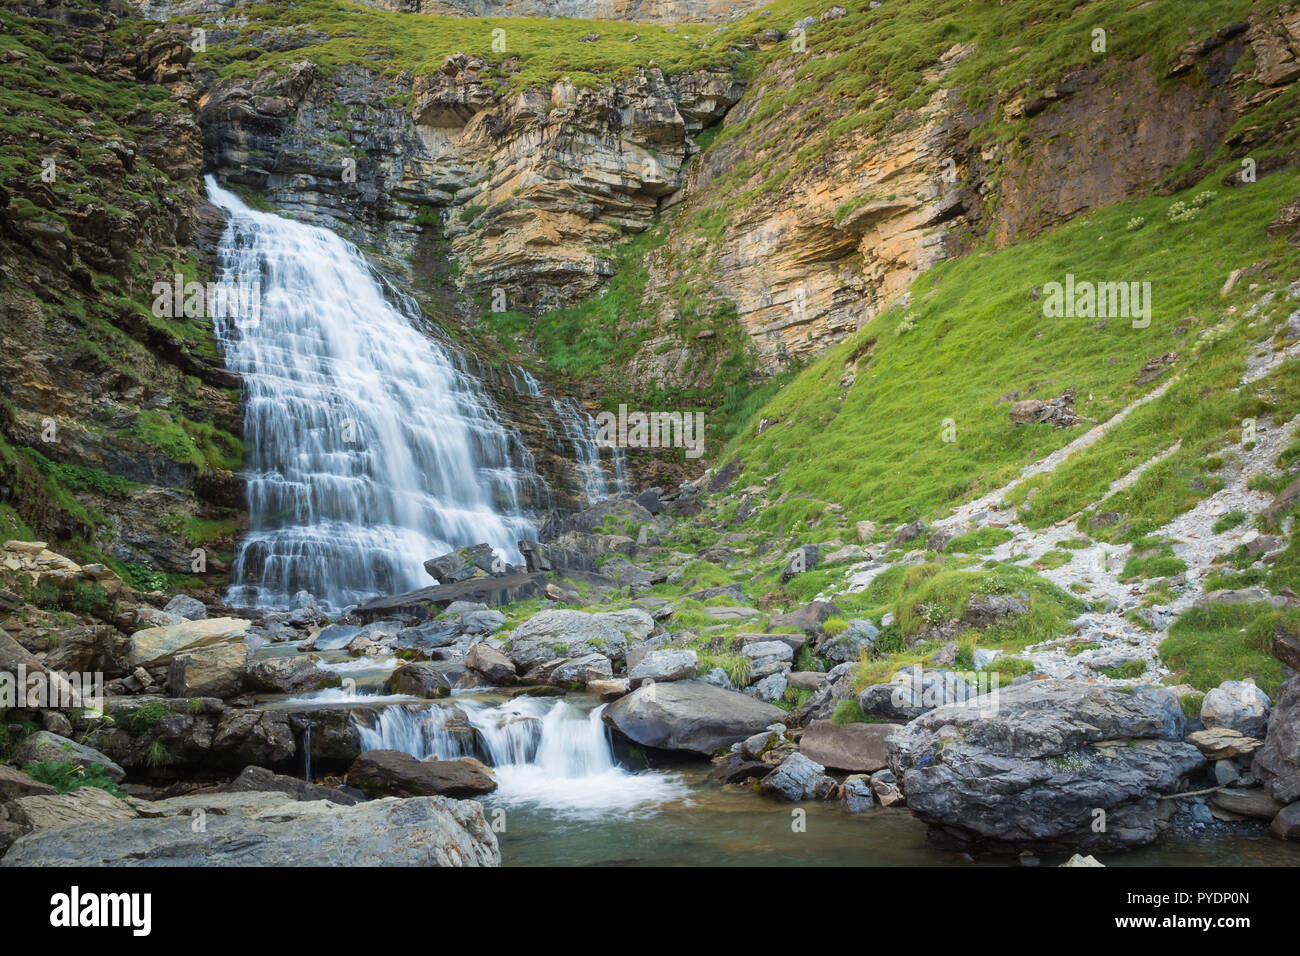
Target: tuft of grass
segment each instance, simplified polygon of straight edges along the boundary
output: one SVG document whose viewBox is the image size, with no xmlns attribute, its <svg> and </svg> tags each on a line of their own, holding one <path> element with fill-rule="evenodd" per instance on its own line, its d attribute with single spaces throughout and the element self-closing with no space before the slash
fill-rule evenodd
<svg viewBox="0 0 1300 956">
<path fill-rule="evenodd" d="M 849 697 L 838 702 L 831 716 L 831 722 L 836 725 L 842 725 L 852 723 L 874 722 L 863 713 L 855 697 Z"/>
<path fill-rule="evenodd" d="M 1212 603 L 1208 607 L 1190 609 L 1178 618 L 1169 629 L 1169 635 L 1159 646 L 1160 659 L 1184 682 L 1202 691 L 1209 691 L 1224 681 L 1251 678 L 1271 697 L 1275 697 L 1282 680 L 1281 664 L 1271 653 L 1273 630 L 1283 613 L 1267 604 L 1240 604 Z"/>
<path fill-rule="evenodd" d="M 85 765 L 71 761 L 43 761 L 23 768 L 25 773 L 38 781 L 54 787 L 60 794 L 73 792 L 84 787 L 93 787 L 104 790 L 120 798 L 124 798 L 126 794 L 111 778 L 106 775 L 104 766 L 96 762 Z"/>
<path fill-rule="evenodd" d="M 1244 511 L 1236 510 L 1225 513 L 1215 522 L 1212 529 L 1215 534 L 1220 534 L 1243 523 L 1248 517 Z"/>
<path fill-rule="evenodd" d="M 948 542 L 944 549 L 945 553 L 980 553 L 990 551 L 999 545 L 1013 538 L 1013 534 L 1010 530 L 990 527 L 982 527 L 970 533 L 957 537 Z"/>
</svg>

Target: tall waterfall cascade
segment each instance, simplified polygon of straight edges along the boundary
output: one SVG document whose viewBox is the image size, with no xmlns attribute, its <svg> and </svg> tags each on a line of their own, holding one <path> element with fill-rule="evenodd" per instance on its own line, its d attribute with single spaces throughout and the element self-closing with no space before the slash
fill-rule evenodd
<svg viewBox="0 0 1300 956">
<path fill-rule="evenodd" d="M 518 436 L 500 420 L 487 394 L 422 327 L 417 306 L 385 288 L 357 248 L 329 231 L 252 209 L 208 176 L 208 197 L 230 217 L 219 245 L 220 284 L 257 291 L 253 309 L 241 307 L 244 295 L 214 297 L 214 326 L 228 366 L 243 376 L 245 391 L 245 443 L 250 529 L 235 555 L 230 603 L 271 608 L 286 606 L 295 592 L 304 588 L 334 608 L 433 583 L 422 562 L 457 547 L 486 541 L 512 562 L 520 561 L 517 540 L 535 537 L 536 529 L 521 503 L 521 487 L 540 479 L 520 460 Z"/>
</svg>

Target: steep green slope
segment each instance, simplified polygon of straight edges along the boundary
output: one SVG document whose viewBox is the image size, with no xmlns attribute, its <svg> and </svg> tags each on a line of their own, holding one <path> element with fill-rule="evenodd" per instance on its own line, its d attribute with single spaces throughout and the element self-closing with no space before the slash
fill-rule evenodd
<svg viewBox="0 0 1300 956">
<path fill-rule="evenodd" d="M 1280 348 L 1293 343 L 1285 322 L 1292 309 L 1286 288 L 1299 274 L 1300 254 L 1287 239 L 1270 236 L 1265 228 L 1300 188 L 1300 174 L 1288 172 L 1218 191 L 1190 222 L 1174 222 L 1168 215 L 1175 203 L 1196 199 L 1231 171 L 1227 168 L 1187 194 L 1122 203 L 1008 249 L 977 254 L 939 266 L 918 280 L 907 304 L 890 309 L 808 368 L 755 416 L 720 459 L 744 461 L 747 482 L 775 473 L 791 499 L 761 515 L 763 527 L 792 529 L 832 501 L 859 517 L 886 524 L 937 517 L 954 505 L 1003 486 L 1026 466 L 1066 444 L 1172 378 L 1168 389 L 1055 471 L 1019 484 L 1010 501 L 1025 505 L 1026 523 L 1037 528 L 1076 515 L 1102 499 L 1110 484 L 1181 440 L 1181 446 L 1106 505 L 1131 517 L 1130 538 L 1146 533 L 1215 490 L 1213 455 L 1230 455 L 1245 418 L 1284 422 L 1300 412 L 1300 367 L 1293 358 L 1248 387 L 1237 389 L 1249 356 L 1260 347 Z M 1135 328 L 1132 319 L 1046 318 L 1041 290 L 1050 282 L 1064 282 L 1068 272 L 1081 281 L 1150 282 L 1153 307 L 1149 328 Z M 1051 399 L 1072 387 L 1083 424 L 1068 428 L 1012 424 L 1005 395 Z M 1142 367 L 1170 352 L 1177 356 L 1170 372 L 1139 385 Z M 1260 262 L 1264 267 L 1222 299 L 1219 292 L 1230 272 Z"/>
<path fill-rule="evenodd" d="M 104 560 L 138 583 L 164 572 L 189 575 L 191 549 L 202 544 L 215 557 L 229 548 L 241 488 L 232 474 L 242 459 L 237 383 L 221 367 L 210 321 L 154 314 L 152 283 L 200 277 L 197 212 L 201 143 L 191 104 L 159 81 L 160 74 L 188 58 L 184 32 L 170 34 L 119 5 L 71 0 L 44 11 L 8 1 L 0 10 L 0 353 L 0 537 L 48 538 L 84 559 Z"/>
</svg>

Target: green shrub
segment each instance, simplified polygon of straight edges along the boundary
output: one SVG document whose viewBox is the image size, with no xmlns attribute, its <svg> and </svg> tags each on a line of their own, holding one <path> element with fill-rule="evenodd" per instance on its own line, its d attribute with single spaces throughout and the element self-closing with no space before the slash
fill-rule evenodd
<svg viewBox="0 0 1300 956">
<path fill-rule="evenodd" d="M 836 725 L 863 722 L 874 722 L 863 713 L 856 699 L 851 697 L 839 701 L 834 709 L 831 718 L 832 723 Z"/>
<path fill-rule="evenodd" d="M 119 711 L 113 715 L 114 724 L 123 729 L 133 736 L 141 734 L 161 721 L 171 711 L 163 701 L 152 701 L 139 707 L 126 709 Z"/>
<path fill-rule="evenodd" d="M 104 765 L 97 763 L 85 765 L 70 761 L 43 761 L 24 768 L 24 772 L 36 780 L 53 787 L 60 793 L 71 793 L 83 787 L 93 787 L 104 790 L 118 797 L 126 797 L 125 792 L 110 778 L 106 775 Z"/>
</svg>

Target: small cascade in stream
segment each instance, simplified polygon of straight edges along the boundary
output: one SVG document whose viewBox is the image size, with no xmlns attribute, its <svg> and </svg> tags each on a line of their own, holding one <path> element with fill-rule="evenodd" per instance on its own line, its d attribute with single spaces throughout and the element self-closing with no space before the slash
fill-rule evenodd
<svg viewBox="0 0 1300 956">
<path fill-rule="evenodd" d="M 456 547 L 487 541 L 511 562 L 521 562 L 516 543 L 537 533 L 523 506 L 521 492 L 538 479 L 517 435 L 502 424 L 484 390 L 428 332 L 414 304 L 384 287 L 357 248 L 328 231 L 251 209 L 208 176 L 208 195 L 230 218 L 218 248 L 221 284 L 258 290 L 254 309 L 219 296 L 214 303 L 214 326 L 228 366 L 242 375 L 246 394 L 245 433 L 250 532 L 241 540 L 232 571 L 231 604 L 284 608 L 297 590 L 307 589 L 335 609 L 371 597 L 432 584 L 422 562 Z"/>
<path fill-rule="evenodd" d="M 626 809 L 663 802 L 684 793 L 686 786 L 670 773 L 631 773 L 616 764 L 601 705 L 586 712 L 566 701 L 549 698 L 522 697 L 496 705 L 462 699 L 451 705 L 394 705 L 382 709 L 374 727 L 358 726 L 362 749 L 397 749 L 421 759 L 477 756 L 492 767 L 499 786 L 494 796 L 506 802 L 526 802 L 570 812 L 584 813 Z"/>
</svg>

